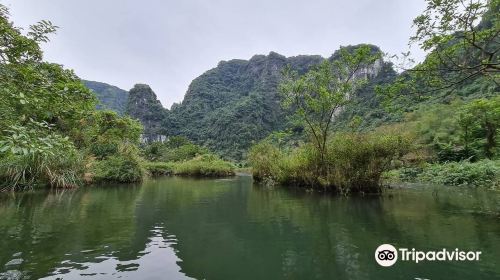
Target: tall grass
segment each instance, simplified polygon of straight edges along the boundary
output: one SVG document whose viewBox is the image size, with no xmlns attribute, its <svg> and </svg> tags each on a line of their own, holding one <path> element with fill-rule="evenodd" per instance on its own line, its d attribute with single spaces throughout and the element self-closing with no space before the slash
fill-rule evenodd
<svg viewBox="0 0 500 280">
<path fill-rule="evenodd" d="M 74 151 L 63 155 L 58 153 L 54 155 L 35 154 L 19 155 L 11 155 L 0 158 L 0 181 L 1 179 L 0 187 L 2 191 L 11 190 L 31 189 L 38 186 L 47 186 L 63 188 L 77 187 L 81 182 L 82 169 L 81 162 L 81 156 Z"/>
<path fill-rule="evenodd" d="M 154 177 L 160 176 L 173 175 L 174 174 L 174 170 L 175 164 L 170 162 L 145 162 L 144 164 L 144 168 L 148 171 L 149 175 L 153 176 Z"/>
<path fill-rule="evenodd" d="M 343 193 L 357 192 L 374 193 L 381 191 L 381 176 L 383 172 L 389 169 L 391 161 L 407 151 L 409 147 L 408 139 L 399 135 L 394 135 L 375 133 L 364 134 L 358 133 L 342 133 L 333 137 L 327 144 L 326 167 L 320 165 L 320 159 L 316 149 L 309 143 L 290 151 L 284 151 L 267 141 L 260 142 L 251 149 L 249 159 L 253 169 L 253 175 L 256 180 L 284 185 L 293 185 L 303 187 Z"/>
<path fill-rule="evenodd" d="M 83 167 L 80 153 L 76 149 L 74 145 L 68 138 L 61 135 L 54 131 L 52 126 L 44 122 L 37 122 L 30 120 L 25 126 L 13 125 L 4 131 L 0 141 L 0 190 L 7 190 L 31 189 L 38 186 L 65 187 L 74 187 L 79 185 Z"/>
<path fill-rule="evenodd" d="M 177 175 L 187 176 L 212 177 L 220 177 L 231 176 L 235 175 L 235 168 L 232 164 L 217 157 L 213 155 L 208 154 L 206 155 L 202 155 L 186 161 L 174 163 L 174 174 Z"/>
</svg>

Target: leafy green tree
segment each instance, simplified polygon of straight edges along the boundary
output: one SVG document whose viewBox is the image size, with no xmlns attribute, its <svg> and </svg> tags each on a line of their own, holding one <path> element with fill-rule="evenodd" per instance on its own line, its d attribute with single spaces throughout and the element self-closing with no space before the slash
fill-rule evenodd
<svg viewBox="0 0 500 280">
<path fill-rule="evenodd" d="M 9 20 L 8 9 L 0 4 L 0 111 L 2 115 L 0 126 L 4 128 L 13 124 L 24 124 L 32 120 L 39 122 L 45 122 L 55 125 L 56 129 L 66 133 L 82 118 L 88 114 L 95 107 L 95 97 L 81 82 L 79 78 L 70 70 L 63 69 L 60 65 L 42 61 L 42 52 L 40 48 L 40 43 L 48 42 L 48 34 L 55 32 L 56 28 L 50 21 L 42 21 L 30 27 L 26 35 L 22 34 L 20 28 L 15 27 Z"/>
<path fill-rule="evenodd" d="M 48 35 L 55 32 L 57 27 L 48 21 L 42 21 L 31 26 L 25 35 L 10 21 L 8 8 L 0 4 L 0 168 L 0 176 L 3 187 L 8 189 L 29 188 L 38 185 L 48 185 L 58 187 L 69 187 L 78 185 L 82 168 L 80 154 L 76 149 L 71 137 L 81 119 L 88 115 L 94 108 L 95 96 L 81 84 L 80 79 L 70 70 L 63 69 L 60 65 L 44 62 L 40 44 L 48 41 Z"/>
<path fill-rule="evenodd" d="M 88 148 L 91 154 L 100 159 L 102 159 L 118 153 L 120 145 L 125 145 L 138 146 L 140 142 L 140 138 L 142 131 L 142 126 L 140 122 L 129 117 L 123 116 L 119 116 L 116 112 L 110 111 L 96 111 L 82 122 L 82 129 L 79 136 L 80 142 L 80 146 Z"/>
<path fill-rule="evenodd" d="M 318 172 L 323 176 L 326 171 L 326 166 L 327 145 L 331 132 L 332 123 L 336 114 L 339 114 L 342 109 L 349 101 L 351 96 L 366 80 L 366 70 L 382 57 L 379 52 L 373 53 L 369 45 L 362 45 L 352 49 L 345 47 L 340 49 L 336 58 L 330 61 L 326 60 L 302 76 L 288 70 L 284 72 L 284 79 L 280 86 L 280 91 L 285 99 L 283 103 L 285 107 L 294 109 L 297 114 L 304 123 L 309 132 L 319 157 Z"/>
<path fill-rule="evenodd" d="M 470 130 L 476 126 L 478 129 L 479 139 L 483 139 L 484 157 L 491 159 L 495 156 L 498 143 L 497 135 L 500 128 L 500 96 L 492 99 L 481 99 L 475 100 L 465 106 L 461 115 L 460 116 L 460 123 L 466 137 L 466 143 L 470 143 L 469 139 L 474 137 L 473 131 Z"/>
<path fill-rule="evenodd" d="M 418 45 L 428 53 L 424 61 L 411 69 L 407 63 L 414 64 L 409 52 L 404 54 L 399 66 L 404 72 L 391 85 L 378 87 L 377 92 L 385 97 L 388 107 L 393 108 L 395 103 L 402 103 L 406 108 L 413 103 L 432 98 L 450 95 L 461 96 L 463 88 L 476 84 L 480 84 L 486 96 L 492 87 L 494 92 L 498 92 L 500 76 L 500 22 L 499 18 L 500 8 L 500 0 L 426 0 L 427 7 L 423 13 L 414 19 L 414 25 L 416 32 L 410 39 L 410 45 Z"/>
<path fill-rule="evenodd" d="M 500 0 L 472 0 L 468 1 L 460 0 L 427 0 L 427 9 L 413 21 L 416 28 L 416 34 L 411 37 L 411 43 L 419 44 L 424 51 L 429 51 L 429 54 L 424 62 L 412 70 L 421 81 L 435 89 L 450 88 L 480 76 L 486 77 L 498 82 L 500 69 L 499 53 L 500 47 L 500 22 L 499 18 Z"/>
</svg>

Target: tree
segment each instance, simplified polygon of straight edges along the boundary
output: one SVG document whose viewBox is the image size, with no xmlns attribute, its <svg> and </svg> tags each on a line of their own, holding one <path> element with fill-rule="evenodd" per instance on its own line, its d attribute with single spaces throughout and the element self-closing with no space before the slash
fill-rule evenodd
<svg viewBox="0 0 500 280">
<path fill-rule="evenodd" d="M 44 62 L 40 44 L 48 41 L 48 35 L 55 32 L 57 28 L 48 21 L 42 21 L 31 26 L 25 35 L 9 21 L 9 10 L 0 3 L 0 182 L 0 186 L 6 189 L 30 188 L 36 185 L 48 185 L 58 187 L 72 187 L 79 183 L 81 168 L 80 153 L 76 149 L 72 138 L 80 120 L 92 112 L 95 105 L 95 96 L 82 85 L 80 80 L 71 70 L 63 69 L 60 65 Z"/>
<path fill-rule="evenodd" d="M 310 134 L 319 157 L 318 173 L 323 176 L 326 171 L 326 163 L 327 145 L 331 132 L 331 128 L 334 118 L 349 101 L 351 96 L 365 81 L 368 70 L 382 55 L 378 52 L 374 52 L 367 44 L 354 47 L 342 47 L 332 60 L 326 60 L 302 76 L 288 69 L 284 70 L 284 78 L 279 88 L 284 98 L 283 103 L 285 107 L 294 109 L 299 117 L 304 123 Z"/>
<path fill-rule="evenodd" d="M 498 140 L 497 137 L 500 121 L 500 98 L 498 97 L 491 99 L 481 99 L 475 100 L 465 106 L 461 115 L 460 122 L 464 131 L 466 132 L 467 138 L 473 137 L 468 130 L 475 125 L 479 127 L 478 131 L 484 142 L 483 147 L 485 157 L 491 159 L 493 158 L 495 154 Z M 467 143 L 470 141 L 466 139 Z"/>
<path fill-rule="evenodd" d="M 90 153 L 100 159 L 119 153 L 119 147 L 124 145 L 133 146 L 139 146 L 141 134 L 143 132 L 143 128 L 140 122 L 127 116 L 119 116 L 116 112 L 110 111 L 96 111 L 91 115 L 81 122 L 81 135 L 77 138 L 82 139 L 80 146 L 87 147 Z"/>
<path fill-rule="evenodd" d="M 500 21 L 499 17 L 500 9 L 500 0 L 426 0 L 427 6 L 423 13 L 414 19 L 413 24 L 417 31 L 410 39 L 410 45 L 418 44 L 428 54 L 425 60 L 411 69 L 401 66 L 406 72 L 400 79 L 406 83 L 406 90 L 420 94 L 453 89 L 477 78 L 482 78 L 498 86 L 500 77 Z M 409 58 L 409 53 L 405 53 L 404 58 Z"/>
<path fill-rule="evenodd" d="M 39 122 L 45 122 L 55 125 L 56 129 L 65 133 L 75 126 L 76 122 L 86 116 L 94 108 L 96 100 L 94 94 L 83 85 L 78 77 L 70 70 L 64 69 L 58 64 L 44 62 L 39 44 L 48 41 L 48 35 L 54 32 L 58 28 L 48 21 L 43 21 L 31 26 L 26 35 L 22 34 L 20 29 L 14 26 L 9 20 L 9 10 L 0 4 L 0 112 L 2 116 L 0 120 L 0 128 L 4 128 L 14 124 L 25 124 L 32 120 Z"/>
</svg>

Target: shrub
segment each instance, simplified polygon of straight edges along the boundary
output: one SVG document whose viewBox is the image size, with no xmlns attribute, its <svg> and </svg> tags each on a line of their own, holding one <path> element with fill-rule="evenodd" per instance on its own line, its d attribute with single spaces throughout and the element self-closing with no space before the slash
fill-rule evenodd
<svg viewBox="0 0 500 280">
<path fill-rule="evenodd" d="M 249 161 L 252 167 L 252 172 L 253 178 L 257 181 L 269 180 L 273 178 L 279 181 L 282 181 L 279 179 L 283 168 L 282 169 L 281 165 L 285 159 L 284 154 L 274 145 L 269 142 L 271 141 L 262 141 L 251 147 L 249 154 Z"/>
<path fill-rule="evenodd" d="M 408 151 L 409 144 L 408 139 L 399 135 L 387 135 L 376 133 L 363 134 L 357 133 L 337 134 L 327 145 L 326 170 L 322 170 L 316 149 L 309 144 L 303 145 L 288 152 L 283 152 L 268 141 L 264 141 L 255 145 L 250 151 L 249 159 L 253 169 L 253 176 L 258 181 L 273 182 L 284 185 L 294 185 L 344 193 L 355 192 L 380 192 L 380 178 L 382 173 L 389 169 L 391 160 L 404 154 Z"/>
<path fill-rule="evenodd" d="M 344 193 L 353 192 L 376 192 L 380 190 L 381 174 L 390 168 L 390 164 L 393 159 L 400 157 L 408 151 L 410 145 L 407 139 L 399 135 L 387 135 L 374 133 L 368 134 L 343 134 L 335 136 L 329 145 L 329 153 L 328 157 L 330 169 L 327 178 L 327 184 L 332 185 Z"/>
<path fill-rule="evenodd" d="M 145 158 L 151 161 L 174 162 L 188 160 L 193 158 L 199 155 L 208 154 L 208 150 L 205 148 L 198 145 L 192 143 L 187 139 L 183 137 L 175 136 L 168 139 L 165 143 L 155 142 L 150 144 L 143 148 L 143 154 Z"/>
<path fill-rule="evenodd" d="M 483 160 L 476 162 L 471 162 L 467 161 L 442 163 L 425 164 L 418 167 L 404 167 L 396 170 L 392 170 L 386 174 L 387 180 L 391 182 L 419 182 L 423 183 L 444 185 L 457 186 L 492 187 L 498 187 L 500 184 L 500 161 Z"/>
<path fill-rule="evenodd" d="M 120 146 L 117 155 L 110 156 L 105 159 L 95 162 L 92 167 L 93 179 L 97 182 L 108 181 L 112 181 L 124 183 L 135 182 L 141 181 L 144 177 L 145 173 L 140 157 L 138 155 L 138 151 L 136 147 L 132 145 L 125 144 Z"/>
<path fill-rule="evenodd" d="M 491 159 L 495 159 L 498 154 L 498 142 L 497 138 L 498 124 L 500 121 L 500 96 L 488 99 L 478 99 L 465 103 L 462 101 L 454 101 L 449 104 L 427 104 L 420 109 L 408 115 L 408 124 L 413 127 L 418 136 L 420 143 L 434 151 L 436 159 L 442 163 L 453 161 L 457 162 L 467 160 L 475 161 L 486 158 Z"/>
<path fill-rule="evenodd" d="M 400 180 L 406 182 L 416 181 L 418 176 L 423 172 L 423 168 L 421 167 L 404 167 L 400 169 L 399 176 Z"/>
<path fill-rule="evenodd" d="M 71 141 L 66 137 L 61 136 L 52 130 L 52 126 L 44 122 L 40 123 L 31 120 L 26 126 L 10 126 L 6 131 L 0 142 L 0 174 L 1 186 L 3 190 L 12 190 L 30 188 L 38 186 L 67 187 L 72 187 L 77 186 L 80 182 L 82 166 L 81 165 L 81 157 Z"/>
<path fill-rule="evenodd" d="M 205 155 L 199 156 L 187 161 L 175 163 L 174 168 L 174 173 L 177 175 L 200 176 L 201 177 L 217 177 L 232 176 L 235 174 L 234 170 L 234 166 L 230 163 L 219 158 L 213 155 Z"/>
<path fill-rule="evenodd" d="M 437 184 L 458 186 L 462 185 L 496 187 L 500 185 L 500 161 L 483 160 L 481 161 L 472 163 L 467 161 L 459 162 L 453 162 L 442 164 L 428 164 L 417 177 L 417 181 Z"/>
<path fill-rule="evenodd" d="M 159 176 L 172 175 L 174 172 L 174 163 L 166 162 L 146 162 L 145 164 L 144 162 L 144 167 L 148 172 L 151 176 Z"/>
<path fill-rule="evenodd" d="M 81 132 L 83 135 L 78 138 L 83 138 L 81 145 L 88 148 L 89 153 L 100 159 L 105 159 L 106 157 L 115 155 L 119 153 L 119 147 L 125 145 L 138 145 L 140 141 L 140 135 L 142 131 L 142 126 L 139 122 L 128 117 L 120 117 L 117 113 L 110 111 L 96 111 L 82 122 L 83 128 Z"/>
</svg>

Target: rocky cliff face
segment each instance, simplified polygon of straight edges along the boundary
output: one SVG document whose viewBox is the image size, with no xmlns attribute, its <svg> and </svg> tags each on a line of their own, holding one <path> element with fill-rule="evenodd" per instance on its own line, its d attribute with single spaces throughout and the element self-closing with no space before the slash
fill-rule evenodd
<svg viewBox="0 0 500 280">
<path fill-rule="evenodd" d="M 156 95 L 148 85 L 142 84 L 136 84 L 129 92 L 129 96 L 126 108 L 126 113 L 132 117 L 139 120 L 144 125 L 144 132 L 142 138 L 144 142 L 163 141 L 166 135 L 165 131 L 162 127 L 162 123 L 166 116 L 167 111 L 161 104 Z"/>
</svg>

